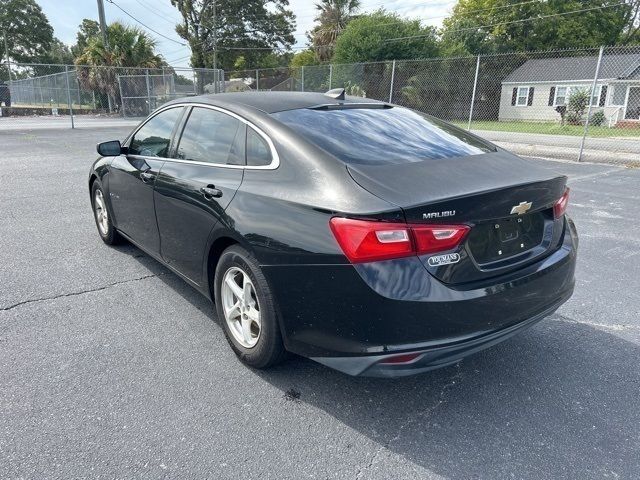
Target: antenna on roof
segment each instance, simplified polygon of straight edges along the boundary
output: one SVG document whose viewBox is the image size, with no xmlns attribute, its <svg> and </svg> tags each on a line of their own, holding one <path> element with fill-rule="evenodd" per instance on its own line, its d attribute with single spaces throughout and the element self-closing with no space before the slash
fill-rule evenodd
<svg viewBox="0 0 640 480">
<path fill-rule="evenodd" d="M 324 93 L 324 95 L 337 100 L 345 100 L 345 89 L 343 88 L 335 88 L 337 89 L 332 89 Z"/>
</svg>

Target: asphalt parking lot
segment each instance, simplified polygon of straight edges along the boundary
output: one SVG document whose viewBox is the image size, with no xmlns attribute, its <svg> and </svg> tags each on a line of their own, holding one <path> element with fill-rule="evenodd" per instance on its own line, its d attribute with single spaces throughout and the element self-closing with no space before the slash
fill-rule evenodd
<svg viewBox="0 0 640 480">
<path fill-rule="evenodd" d="M 229 349 L 208 300 L 134 246 L 106 247 L 98 237 L 89 204 L 87 175 L 96 142 L 125 136 L 127 127 L 93 129 L 0 130 L 0 478 L 313 478 L 385 479 L 430 478 L 496 479 L 601 478 L 630 479 L 640 475 L 640 169 L 537 160 L 548 169 L 569 174 L 572 193 L 569 213 L 575 219 L 581 238 L 576 294 L 552 317 L 506 342 L 445 369 L 400 380 L 352 378 L 296 357 L 265 373 L 243 367 Z"/>
</svg>

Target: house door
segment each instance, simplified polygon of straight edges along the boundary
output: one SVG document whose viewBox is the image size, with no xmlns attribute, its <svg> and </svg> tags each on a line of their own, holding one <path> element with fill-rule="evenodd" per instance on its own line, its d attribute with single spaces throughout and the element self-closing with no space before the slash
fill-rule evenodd
<svg viewBox="0 0 640 480">
<path fill-rule="evenodd" d="M 640 120 L 640 87 L 630 87 L 629 90 L 626 110 L 625 117 L 626 120 Z"/>
</svg>

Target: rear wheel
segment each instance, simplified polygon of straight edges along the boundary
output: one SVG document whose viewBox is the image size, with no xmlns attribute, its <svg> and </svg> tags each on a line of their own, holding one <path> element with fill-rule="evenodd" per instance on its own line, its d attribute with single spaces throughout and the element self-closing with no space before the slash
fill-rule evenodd
<svg viewBox="0 0 640 480">
<path fill-rule="evenodd" d="M 266 368 L 282 361 L 285 354 L 273 298 L 266 280 L 255 258 L 243 248 L 235 245 L 226 249 L 221 256 L 215 271 L 214 286 L 216 309 L 227 338 L 233 350 L 244 363 L 256 368 Z"/>
<path fill-rule="evenodd" d="M 99 235 L 106 244 L 113 245 L 121 242 L 122 238 L 112 224 L 111 217 L 108 210 L 104 193 L 100 184 L 96 181 L 92 184 L 91 193 L 92 206 Z"/>
</svg>

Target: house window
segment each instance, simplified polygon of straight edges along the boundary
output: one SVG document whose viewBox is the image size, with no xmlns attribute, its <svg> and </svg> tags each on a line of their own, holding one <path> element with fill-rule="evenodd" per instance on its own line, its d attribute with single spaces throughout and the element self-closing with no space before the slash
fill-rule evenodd
<svg viewBox="0 0 640 480">
<path fill-rule="evenodd" d="M 554 106 L 567 105 L 571 95 L 581 90 L 585 91 L 588 95 L 591 90 L 591 86 L 583 85 L 576 85 L 568 86 L 556 86 Z M 591 100 L 592 106 L 599 106 L 601 92 L 602 90 L 602 85 L 597 85 Z"/>
<path fill-rule="evenodd" d="M 531 87 L 518 87 L 517 92 L 516 102 L 516 106 L 527 106 L 528 102 L 529 92 L 529 88 Z"/>
<path fill-rule="evenodd" d="M 611 87 L 613 87 L 613 91 L 610 97 L 609 101 L 609 105 L 614 106 L 624 106 L 626 98 L 627 90 L 627 84 L 616 84 Z"/>
<path fill-rule="evenodd" d="M 554 106 L 561 106 L 566 105 L 568 99 L 569 93 L 569 88 L 571 87 L 565 86 L 557 86 L 556 89 L 556 94 L 554 104 Z"/>
<path fill-rule="evenodd" d="M 596 85 L 596 87 L 594 91 L 594 95 L 592 97 L 591 102 L 592 106 L 599 106 L 601 93 L 602 89 L 602 85 Z M 589 87 L 589 91 L 591 90 Z"/>
</svg>

